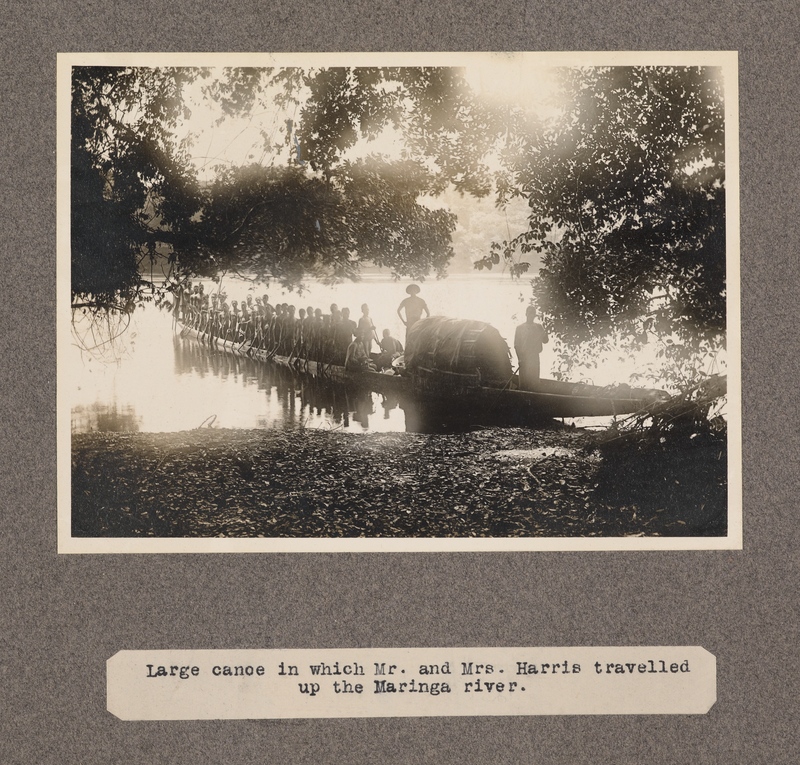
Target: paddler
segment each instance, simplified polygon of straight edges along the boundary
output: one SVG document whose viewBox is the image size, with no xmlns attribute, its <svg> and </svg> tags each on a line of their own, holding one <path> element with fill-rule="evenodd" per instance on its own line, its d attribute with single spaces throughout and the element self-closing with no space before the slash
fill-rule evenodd
<svg viewBox="0 0 800 765">
<path fill-rule="evenodd" d="M 380 350 L 381 352 L 376 361 L 376 366 L 382 369 L 386 369 L 391 368 L 393 360 L 402 354 L 403 346 L 398 340 L 391 336 L 389 328 L 383 330 L 383 336 L 380 342 Z"/>
<path fill-rule="evenodd" d="M 368 354 L 371 352 L 372 340 L 379 342 L 376 328 L 369 314 L 369 308 L 367 304 L 361 306 L 362 313 L 357 326 L 357 334 L 361 339 Z"/>
<path fill-rule="evenodd" d="M 357 336 L 348 346 L 345 358 L 345 369 L 352 372 L 375 371 L 375 368 L 368 355 L 361 339 Z"/>
</svg>

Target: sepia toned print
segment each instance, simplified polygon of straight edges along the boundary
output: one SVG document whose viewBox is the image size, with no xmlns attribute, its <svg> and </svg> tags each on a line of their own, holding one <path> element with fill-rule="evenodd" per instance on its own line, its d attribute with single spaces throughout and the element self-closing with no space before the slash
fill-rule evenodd
<svg viewBox="0 0 800 765">
<path fill-rule="evenodd" d="M 730 53 L 498 54 L 62 55 L 59 59 L 59 535 L 61 552 L 708 549 L 741 547 L 738 271 L 738 161 L 736 55 Z"/>
</svg>

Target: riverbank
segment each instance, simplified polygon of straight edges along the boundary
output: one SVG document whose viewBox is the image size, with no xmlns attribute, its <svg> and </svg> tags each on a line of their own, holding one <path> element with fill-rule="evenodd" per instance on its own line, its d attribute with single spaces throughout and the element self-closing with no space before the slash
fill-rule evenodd
<svg viewBox="0 0 800 765">
<path fill-rule="evenodd" d="M 74 537 L 468 537 L 716 536 L 726 534 L 726 461 L 723 442 L 699 438 L 679 446 L 627 444 L 600 448 L 595 433 L 556 427 L 549 429 L 485 429 L 456 434 L 357 434 L 321 429 L 265 430 L 199 429 L 174 433 L 92 433 L 72 436 L 72 525 Z"/>
</svg>

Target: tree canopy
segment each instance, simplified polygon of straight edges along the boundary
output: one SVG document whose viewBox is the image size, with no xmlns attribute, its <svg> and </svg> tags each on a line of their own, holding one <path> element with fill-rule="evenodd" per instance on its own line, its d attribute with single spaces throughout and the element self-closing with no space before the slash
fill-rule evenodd
<svg viewBox="0 0 800 765">
<path fill-rule="evenodd" d="M 148 259 L 152 263 L 158 253 L 158 244 L 168 242 L 199 211 L 198 184 L 188 168 L 185 149 L 171 140 L 173 128 L 183 111 L 180 95 L 184 85 L 196 79 L 201 70 L 180 68 L 75 67 L 72 74 L 71 129 L 71 254 L 73 299 L 99 309 L 130 307 L 143 299 L 145 291 L 153 286 L 144 276 Z"/>
<path fill-rule="evenodd" d="M 356 277 L 365 261 L 391 270 L 396 276 L 423 278 L 431 273 L 442 276 L 451 257 L 455 215 L 425 203 L 449 186 L 479 196 L 491 192 L 491 173 L 483 161 L 497 132 L 493 113 L 473 100 L 460 72 L 449 68 L 343 69 L 229 69 L 217 80 L 201 69 L 74 68 L 72 96 L 72 229 L 73 297 L 92 305 L 114 308 L 144 299 L 158 286 L 146 278 L 147 266 L 163 254 L 175 278 L 237 272 L 295 287 L 307 276 L 333 280 Z M 286 118 L 282 141 L 269 146 L 270 162 L 239 167 L 219 167 L 213 182 L 201 183 L 184 147 L 171 134 L 185 110 L 180 93 L 187 84 L 207 79 L 203 92 L 229 116 L 255 109 L 286 109 L 301 106 L 298 120 Z M 392 130 L 404 146 L 398 157 L 376 152 L 364 156 L 350 151 L 360 141 L 372 140 Z"/>
<path fill-rule="evenodd" d="M 378 156 L 344 163 L 325 180 L 298 167 L 269 168 L 257 165 L 227 170 L 221 173 L 207 192 L 201 220 L 194 226 L 195 241 L 191 250 L 181 254 L 181 265 L 194 273 L 213 276 L 222 272 L 237 272 L 261 280 L 274 279 L 287 286 L 296 286 L 309 276 L 332 281 L 357 277 L 361 263 L 368 261 L 402 275 L 421 278 L 433 271 L 442 274 L 453 253 L 449 236 L 454 227 L 454 216 L 446 211 L 429 209 L 417 201 L 430 184 L 429 174 L 416 161 L 388 162 Z"/>
<path fill-rule="evenodd" d="M 453 254 L 454 214 L 430 201 L 456 192 L 476 198 L 493 195 L 499 207 L 523 199 L 529 209 L 526 229 L 494 243 L 475 267 L 490 268 L 504 262 L 515 276 L 531 274 L 533 295 L 551 330 L 563 342 L 564 359 L 575 358 L 575 347 L 592 347 L 612 336 L 636 346 L 656 334 L 671 345 L 666 354 L 691 356 L 725 342 L 725 136 L 723 88 L 716 67 L 572 67 L 559 70 L 560 113 L 543 123 L 526 104 L 492 104 L 476 96 L 463 70 L 451 67 L 233 68 L 218 72 L 194 68 L 75 67 L 72 79 L 72 302 L 102 308 L 128 308 L 165 288 L 148 276 L 148 263 L 167 262 L 170 278 L 238 273 L 292 287 L 309 277 L 331 280 L 356 278 L 362 265 L 369 262 L 414 279 L 443 274 Z M 279 133 L 263 130 L 264 156 L 259 163 L 218 168 L 212 179 L 202 180 L 190 160 L 189 145 L 176 139 L 176 124 L 189 118 L 185 92 L 192 86 L 220 107 L 222 119 L 266 111 L 282 115 Z"/>
<path fill-rule="evenodd" d="M 510 194 L 524 196 L 530 208 L 529 228 L 514 239 L 496 244 L 484 264 L 490 267 L 502 255 L 521 273 L 528 268 L 523 256 L 537 252 L 542 263 L 532 283 L 535 299 L 561 341 L 565 360 L 578 357 L 576 346 L 593 347 L 614 334 L 633 346 L 644 344 L 652 332 L 666 341 L 660 353 L 686 359 L 724 343 L 726 308 L 724 106 L 721 82 L 713 69 L 674 67 L 606 67 L 563 71 L 561 84 L 566 110 L 555 126 L 533 141 L 523 141 L 507 159 L 513 178 Z"/>
</svg>

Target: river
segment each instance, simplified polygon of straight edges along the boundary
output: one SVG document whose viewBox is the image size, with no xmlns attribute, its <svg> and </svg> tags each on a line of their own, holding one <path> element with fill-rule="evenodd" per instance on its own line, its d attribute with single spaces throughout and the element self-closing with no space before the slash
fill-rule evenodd
<svg viewBox="0 0 800 765">
<path fill-rule="evenodd" d="M 101 323 L 81 316 L 73 322 L 72 345 L 58 374 L 71 404 L 71 432 L 114 431 L 171 432 L 201 427 L 228 428 L 332 428 L 356 432 L 406 431 L 405 412 L 379 394 L 354 396 L 351 391 L 295 378 L 283 371 L 251 359 L 204 347 L 197 342 L 176 336 L 171 314 L 148 305 L 129 316 Z M 523 321 L 530 294 L 529 285 L 501 274 L 483 275 L 454 275 L 442 280 L 423 282 L 421 293 L 432 313 L 491 322 L 507 340 L 513 340 L 514 327 Z M 314 306 L 327 313 L 331 303 L 350 308 L 352 318 L 357 320 L 366 301 L 379 333 L 386 328 L 402 341 L 405 332 L 395 310 L 405 295 L 405 285 L 382 276 L 365 276 L 361 282 L 333 285 L 314 283 L 301 295 L 258 286 L 241 279 L 225 279 L 225 289 L 230 300 L 269 294 L 270 303 L 285 302 L 300 307 Z M 622 369 L 592 370 L 593 381 L 600 385 L 626 379 Z M 547 346 L 541 356 L 542 377 L 549 377 L 556 356 Z M 217 285 L 206 283 L 207 292 Z"/>
</svg>

